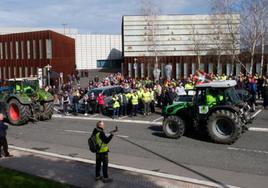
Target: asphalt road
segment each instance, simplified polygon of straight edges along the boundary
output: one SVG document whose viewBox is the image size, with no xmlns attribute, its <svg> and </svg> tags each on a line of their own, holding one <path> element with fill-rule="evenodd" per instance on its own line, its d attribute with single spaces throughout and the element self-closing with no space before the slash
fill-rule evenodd
<svg viewBox="0 0 268 188">
<path fill-rule="evenodd" d="M 117 124 L 120 131 L 110 144 L 110 162 L 116 164 L 183 176 L 212 181 L 221 184 L 230 184 L 235 186 L 260 188 L 268 186 L 268 131 L 268 122 L 268 111 L 262 111 L 252 125 L 252 127 L 263 128 L 267 128 L 263 131 L 247 131 L 234 145 L 224 145 L 214 144 L 204 136 L 194 135 L 194 134 L 185 136 L 177 140 L 165 138 L 160 125 L 155 125 L 156 122 L 161 122 L 160 116 L 154 115 L 147 117 L 140 116 L 131 122 L 123 122 L 105 121 L 107 130 L 113 130 Z M 20 127 L 10 126 L 8 133 L 8 140 L 9 144 L 17 146 L 84 158 L 95 159 L 94 154 L 88 152 L 87 139 L 94 128 L 97 120 L 62 118 L 57 117 L 49 121 L 33 123 Z M 147 121 L 148 124 L 135 123 L 135 120 Z M 126 120 L 131 118 L 125 117 L 121 120 Z M 95 116 L 91 118 L 99 118 L 101 117 Z"/>
</svg>

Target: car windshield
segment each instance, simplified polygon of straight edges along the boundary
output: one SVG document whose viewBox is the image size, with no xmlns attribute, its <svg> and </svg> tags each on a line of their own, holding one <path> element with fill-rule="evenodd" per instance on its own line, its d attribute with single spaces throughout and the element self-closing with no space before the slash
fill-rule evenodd
<svg viewBox="0 0 268 188">
<path fill-rule="evenodd" d="M 229 88 L 224 91 L 225 92 L 226 102 L 228 104 L 233 104 L 235 105 L 241 103 L 241 100 L 235 89 L 236 88 L 231 87 L 233 88 Z"/>
</svg>

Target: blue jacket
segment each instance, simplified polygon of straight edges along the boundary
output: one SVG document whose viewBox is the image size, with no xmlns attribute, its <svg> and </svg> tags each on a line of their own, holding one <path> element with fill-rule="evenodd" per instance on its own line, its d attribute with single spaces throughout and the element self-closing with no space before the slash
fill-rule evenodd
<svg viewBox="0 0 268 188">
<path fill-rule="evenodd" d="M 8 128 L 8 126 L 2 121 L 0 121 L 0 137 L 5 137 L 6 135 L 6 131 Z"/>
</svg>

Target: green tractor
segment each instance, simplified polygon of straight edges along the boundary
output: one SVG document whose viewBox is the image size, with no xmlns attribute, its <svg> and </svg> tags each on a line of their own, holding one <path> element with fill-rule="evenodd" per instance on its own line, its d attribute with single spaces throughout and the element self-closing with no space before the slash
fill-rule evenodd
<svg viewBox="0 0 268 188">
<path fill-rule="evenodd" d="M 250 114 L 250 109 L 249 105 L 242 101 L 235 89 L 236 81 L 232 80 L 226 81 L 214 81 L 195 86 L 195 95 L 192 96 L 192 101 L 183 101 L 175 102 L 171 105 L 166 107 L 164 111 L 163 130 L 166 136 L 170 138 L 179 138 L 184 135 L 186 129 L 191 130 L 206 130 L 209 136 L 214 142 L 222 144 L 231 144 L 235 142 L 247 128 L 247 124 L 252 122 L 253 118 L 261 111 L 259 111 L 253 115 Z"/>
<path fill-rule="evenodd" d="M 6 81 L 6 86 L 2 86 L 0 89 L 0 99 L 1 111 L 5 116 L 5 117 L 11 124 L 15 125 L 19 125 L 26 124 L 30 120 L 47 120 L 52 118 L 53 110 L 53 96 L 49 93 L 39 87 L 39 83 L 38 79 L 33 77 L 23 78 L 10 79 Z"/>
</svg>

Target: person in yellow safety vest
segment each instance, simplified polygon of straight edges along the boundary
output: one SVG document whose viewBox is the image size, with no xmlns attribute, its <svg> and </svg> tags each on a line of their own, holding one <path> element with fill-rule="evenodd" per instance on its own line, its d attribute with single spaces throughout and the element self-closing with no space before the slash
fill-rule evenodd
<svg viewBox="0 0 268 188">
<path fill-rule="evenodd" d="M 15 87 L 16 92 L 17 92 L 21 91 L 21 87 L 20 84 L 16 84 Z"/>
<path fill-rule="evenodd" d="M 112 97 L 113 105 L 113 112 L 112 119 L 116 118 L 115 117 L 116 115 L 119 119 L 119 112 L 120 104 L 118 100 L 118 98 L 114 93 Z"/>
<path fill-rule="evenodd" d="M 137 92 L 133 92 L 132 90 L 131 99 L 130 97 L 131 109 L 131 118 L 133 116 L 137 116 L 138 104 L 138 100 L 139 100 Z"/>
<path fill-rule="evenodd" d="M 109 132 L 112 133 L 108 136 L 107 137 L 104 131 L 105 128 L 104 123 L 103 121 L 99 121 L 96 125 L 96 128 L 94 129 L 92 134 L 95 135 L 96 139 L 96 143 L 97 143 L 100 149 L 96 153 L 96 157 L 95 176 L 95 180 L 97 181 L 102 179 L 101 174 L 100 176 L 101 167 L 102 165 L 103 181 L 104 182 L 106 183 L 114 181 L 108 176 L 108 156 L 109 148 L 108 144 L 111 140 L 112 139 L 115 132 L 116 131 Z"/>
<path fill-rule="evenodd" d="M 222 74 L 221 79 L 222 80 L 227 80 L 227 76 L 224 74 Z"/>
<path fill-rule="evenodd" d="M 206 95 L 206 101 L 208 106 L 211 107 L 215 105 L 219 102 L 223 101 L 223 99 L 224 99 L 222 94 L 217 94 L 215 97 L 215 94 L 213 92 L 209 91 L 208 92 Z"/>
<path fill-rule="evenodd" d="M 151 100 L 151 95 L 147 87 L 144 91 L 144 93 L 142 95 L 142 99 L 144 106 L 144 115 L 149 115 L 149 107 Z"/>
<path fill-rule="evenodd" d="M 155 92 L 151 87 L 150 89 L 150 98 L 151 96 L 150 109 L 151 113 L 155 113 Z"/>
</svg>

